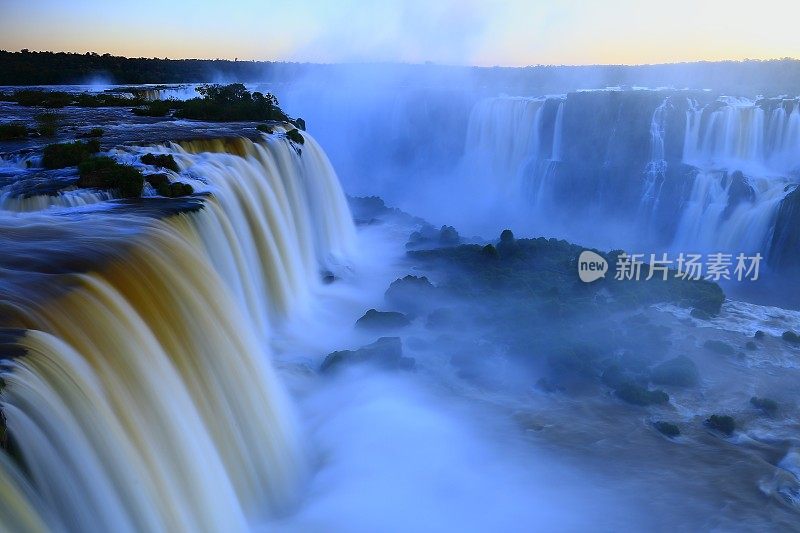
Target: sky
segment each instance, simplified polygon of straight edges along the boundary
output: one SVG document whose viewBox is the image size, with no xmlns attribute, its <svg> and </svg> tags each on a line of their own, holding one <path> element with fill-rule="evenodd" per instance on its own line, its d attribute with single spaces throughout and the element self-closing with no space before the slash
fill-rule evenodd
<svg viewBox="0 0 800 533">
<path fill-rule="evenodd" d="M 138 0 L 0 0 L 0 49 L 13 50 L 91 51 L 137 57 L 210 58 L 326 62 L 394 62 L 516 66 L 542 64 L 640 64 L 708 60 L 800 57 L 800 34 L 796 28 L 800 9 L 796 1 L 762 0 L 756 3 L 736 0 L 673 0 L 667 3 L 648 0 L 300 0 Z"/>
</svg>

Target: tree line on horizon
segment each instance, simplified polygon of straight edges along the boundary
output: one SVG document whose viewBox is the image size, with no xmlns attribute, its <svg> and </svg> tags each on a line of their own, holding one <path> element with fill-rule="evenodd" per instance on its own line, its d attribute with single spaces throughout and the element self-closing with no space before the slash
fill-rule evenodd
<svg viewBox="0 0 800 533">
<path fill-rule="evenodd" d="M 599 88 L 611 86 L 634 86 L 706 89 L 746 96 L 800 95 L 800 61 L 795 59 L 725 61 L 646 65 L 602 65 L 580 66 L 540 65 L 524 67 L 481 67 L 451 66 L 434 64 L 366 63 L 360 65 L 206 59 L 130 58 L 108 54 L 38 51 L 24 50 L 16 52 L 0 50 L 0 85 L 16 86 L 29 85 L 55 85 L 103 83 L 112 84 L 139 84 L 200 83 L 220 80 L 246 82 L 274 82 L 298 80 L 313 75 L 345 80 L 355 67 L 365 78 L 386 76 L 399 81 L 398 85 L 447 85 L 447 80 L 459 75 L 461 88 L 468 85 L 515 94 L 540 94 L 586 88 Z"/>
</svg>

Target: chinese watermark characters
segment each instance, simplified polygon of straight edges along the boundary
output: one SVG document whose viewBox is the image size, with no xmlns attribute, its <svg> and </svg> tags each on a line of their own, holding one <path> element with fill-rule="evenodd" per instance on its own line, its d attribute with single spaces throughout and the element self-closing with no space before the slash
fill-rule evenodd
<svg viewBox="0 0 800 533">
<path fill-rule="evenodd" d="M 660 279 L 665 281 L 671 277 L 689 280 L 705 280 L 712 281 L 731 280 L 742 281 L 746 280 L 755 281 L 759 278 L 762 256 L 759 252 L 753 255 L 721 253 L 700 254 L 684 253 L 680 252 L 676 257 L 669 257 L 668 253 L 656 254 L 622 254 L 617 257 L 615 279 L 619 281 L 628 280 L 643 280 Z"/>
</svg>

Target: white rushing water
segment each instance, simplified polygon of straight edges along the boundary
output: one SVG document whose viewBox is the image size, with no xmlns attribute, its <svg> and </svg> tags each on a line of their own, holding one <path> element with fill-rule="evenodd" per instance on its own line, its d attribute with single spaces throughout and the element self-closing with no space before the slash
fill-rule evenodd
<svg viewBox="0 0 800 533">
<path fill-rule="evenodd" d="M 649 152 L 641 172 L 619 181 L 636 191 L 640 199 L 635 218 L 639 234 L 659 239 L 656 213 L 672 210 L 675 228 L 671 248 L 696 251 L 767 252 L 772 226 L 781 201 L 791 189 L 786 186 L 797 182 L 800 165 L 800 104 L 797 99 L 763 103 L 741 98 L 724 97 L 707 106 L 688 97 L 684 134 L 677 160 L 666 153 L 667 138 L 675 137 L 675 121 L 668 118 L 678 112 L 681 95 L 669 95 L 654 109 L 649 127 Z M 564 136 L 563 115 L 570 97 L 543 98 L 497 97 L 483 100 L 473 108 L 466 136 L 465 153 L 459 174 L 465 187 L 490 205 L 512 210 L 523 219 L 538 221 L 540 231 L 546 231 L 555 214 L 562 213 L 571 206 L 560 204 L 572 196 L 562 189 L 559 201 L 553 192 L 558 187 L 559 165 L 565 148 L 581 140 Z M 673 204 L 665 205 L 663 193 L 670 166 L 680 163 L 693 167 L 697 172 L 685 192 L 685 199 L 671 197 Z M 555 119 L 544 120 L 548 101 L 559 102 Z M 586 182 L 586 190 L 602 191 L 608 184 Z M 743 173 L 743 178 L 732 191 L 733 177 L 736 171 Z M 613 210 L 613 206 L 597 204 L 598 209 Z M 587 122 L 587 128 L 608 127 Z M 753 191 L 741 197 L 742 186 Z"/>
<path fill-rule="evenodd" d="M 262 520 L 286 510 L 296 501 L 307 470 L 305 453 L 292 406 L 270 363 L 269 328 L 283 318 L 304 310 L 323 269 L 344 265 L 353 249 L 354 231 L 349 210 L 328 159 L 309 135 L 301 153 L 280 136 L 256 143 L 242 139 L 159 148 L 175 154 L 184 172 L 211 193 L 202 209 L 157 220 L 115 213 L 113 209 L 72 218 L 19 208 L 0 217 L 6 237 L 23 244 L 51 231 L 56 221 L 60 231 L 110 233 L 138 227 L 134 240 L 120 247 L 92 272 L 61 275 L 71 289 L 16 301 L 11 308 L 11 323 L 25 330 L 13 343 L 25 349 L 25 356 L 3 361 L 1 400 L 7 427 L 30 470 L 29 487 L 9 461 L 0 457 L 0 517 L 26 528 L 77 531 L 246 531 Z"/>
</svg>

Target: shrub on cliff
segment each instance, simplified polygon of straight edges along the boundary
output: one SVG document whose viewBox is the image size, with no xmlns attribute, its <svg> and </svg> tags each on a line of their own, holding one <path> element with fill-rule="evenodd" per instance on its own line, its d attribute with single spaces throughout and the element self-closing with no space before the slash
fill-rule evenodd
<svg viewBox="0 0 800 533">
<path fill-rule="evenodd" d="M 28 130 L 24 123 L 18 122 L 12 122 L 14 123 L 0 124 L 0 140 L 8 140 L 26 138 L 28 134 Z"/>
<path fill-rule="evenodd" d="M 50 112 L 46 113 L 42 113 L 36 116 L 35 119 L 37 126 L 37 130 L 40 135 L 44 137 L 53 137 L 57 132 L 62 116 L 57 113 Z"/>
<path fill-rule="evenodd" d="M 164 168 L 175 172 L 179 172 L 179 168 L 177 163 L 171 154 L 159 154 L 147 153 L 140 158 L 143 164 Z"/>
<path fill-rule="evenodd" d="M 116 191 L 117 196 L 124 198 L 132 198 L 141 196 L 144 182 L 144 178 L 141 172 L 133 166 L 120 164 L 108 157 L 94 157 L 85 161 L 79 165 L 80 178 L 76 184 L 79 187 Z"/>
<path fill-rule="evenodd" d="M 77 141 L 71 143 L 51 144 L 44 148 L 42 164 L 46 169 L 55 169 L 78 165 L 88 159 L 100 149 L 99 142 L 95 140 L 85 142 Z"/>
<path fill-rule="evenodd" d="M 164 117 L 173 109 L 178 105 L 178 101 L 168 100 L 156 100 L 149 102 L 140 107 L 133 108 L 132 111 L 136 116 L 155 117 Z"/>
<path fill-rule="evenodd" d="M 209 121 L 274 121 L 291 122 L 290 118 L 278 107 L 278 99 L 271 93 L 249 92 L 243 84 L 238 83 L 227 85 L 203 85 L 196 89 L 201 96 L 182 102 L 175 114 L 175 117 Z"/>
</svg>

